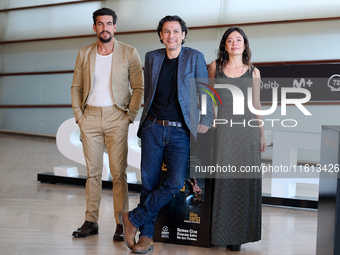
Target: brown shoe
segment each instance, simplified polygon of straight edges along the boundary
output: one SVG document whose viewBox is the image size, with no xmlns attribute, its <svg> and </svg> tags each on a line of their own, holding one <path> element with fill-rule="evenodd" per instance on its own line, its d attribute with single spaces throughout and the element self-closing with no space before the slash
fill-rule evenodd
<svg viewBox="0 0 340 255">
<path fill-rule="evenodd" d="M 132 248 L 132 252 L 135 253 L 143 254 L 149 252 L 147 251 L 153 250 L 153 241 L 152 239 L 148 237 L 142 236 L 138 241 Z"/>
<path fill-rule="evenodd" d="M 124 212 L 119 214 L 119 220 L 123 227 L 123 237 L 125 242 L 129 249 L 132 249 L 132 246 L 136 244 L 135 237 L 137 230 L 137 229 L 130 221 L 128 217 L 128 212 Z"/>
<path fill-rule="evenodd" d="M 117 224 L 115 234 L 114 232 L 113 240 L 116 241 L 124 241 L 123 232 L 123 226 L 121 224 Z"/>
</svg>

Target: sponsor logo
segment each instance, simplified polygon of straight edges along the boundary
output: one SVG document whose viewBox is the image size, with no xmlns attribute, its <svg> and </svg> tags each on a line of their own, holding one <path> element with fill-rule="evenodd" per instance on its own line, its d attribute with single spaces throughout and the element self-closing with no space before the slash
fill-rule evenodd
<svg viewBox="0 0 340 255">
<path fill-rule="evenodd" d="M 301 88 L 306 87 L 306 84 L 309 88 L 310 87 L 314 84 L 313 83 L 309 78 L 307 82 L 306 82 L 304 78 L 301 78 L 299 82 L 297 79 L 294 79 L 293 83 L 293 87 L 296 88 Z"/>
<path fill-rule="evenodd" d="M 331 76 L 328 80 L 327 86 L 331 88 L 331 91 L 340 91 L 340 76 L 339 74 L 335 74 Z"/>
<path fill-rule="evenodd" d="M 162 238 L 169 238 L 169 228 L 167 226 L 163 226 L 162 228 L 161 235 Z"/>
<path fill-rule="evenodd" d="M 278 82 L 274 81 L 272 81 L 274 82 L 268 81 L 264 83 L 261 79 L 260 88 L 263 89 L 267 89 L 278 88 L 280 86 Z"/>
</svg>

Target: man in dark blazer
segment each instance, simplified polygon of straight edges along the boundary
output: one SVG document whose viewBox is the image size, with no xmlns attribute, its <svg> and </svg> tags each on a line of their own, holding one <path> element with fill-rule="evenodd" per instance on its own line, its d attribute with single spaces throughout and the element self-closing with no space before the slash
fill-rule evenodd
<svg viewBox="0 0 340 255">
<path fill-rule="evenodd" d="M 199 102 L 200 94 L 205 93 L 196 79 L 203 77 L 208 84 L 207 66 L 202 53 L 196 50 L 182 46 L 187 33 L 186 23 L 179 16 L 165 16 L 159 23 L 157 31 L 162 43 L 165 45 L 165 49 L 156 50 L 147 53 L 145 59 L 144 82 L 145 86 L 144 103 L 144 108 L 139 127 L 138 134 L 141 138 L 142 152 L 141 164 L 142 184 L 142 191 L 139 204 L 134 210 L 119 215 L 120 221 L 123 225 L 123 236 L 128 247 L 135 253 L 145 253 L 153 249 L 153 237 L 155 221 L 160 209 L 170 201 L 183 185 L 186 174 L 190 149 L 190 136 L 196 138 L 198 133 L 206 133 L 213 120 L 211 97 L 207 97 L 207 114 L 200 116 L 200 106 Z M 167 178 L 163 183 L 159 184 L 161 169 L 164 160 L 167 166 Z M 138 228 L 140 232 L 140 237 L 137 245 L 135 241 L 135 235 Z"/>
</svg>

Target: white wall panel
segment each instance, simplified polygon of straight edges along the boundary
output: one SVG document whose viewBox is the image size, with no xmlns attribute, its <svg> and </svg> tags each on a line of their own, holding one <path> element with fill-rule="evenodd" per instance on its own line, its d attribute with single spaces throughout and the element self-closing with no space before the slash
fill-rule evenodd
<svg viewBox="0 0 340 255">
<path fill-rule="evenodd" d="M 90 37 L 88 38 L 84 38 L 65 40 L 60 40 L 36 42 L 22 43 L 6 44 L 2 46 L 4 48 L 3 59 L 4 64 L 3 68 L 3 72 L 9 73 L 24 72 L 52 71 L 69 70 L 73 70 L 75 65 L 77 54 L 80 48 L 96 41 L 96 37 Z"/>
<path fill-rule="evenodd" d="M 205 55 L 206 59 L 210 62 L 215 59 L 214 57 L 215 53 L 215 49 L 217 49 L 217 41 L 216 41 L 218 30 L 216 29 L 206 29 L 204 30 L 189 30 L 187 38 L 183 46 L 192 48 L 196 49 L 200 51 Z M 120 35 L 115 36 L 119 40 L 136 47 L 141 58 L 143 64 L 144 66 L 144 59 L 146 52 L 160 48 L 164 48 L 164 45 L 160 41 L 156 31 L 155 32 L 146 34 Z"/>
<path fill-rule="evenodd" d="M 304 23 L 241 27 L 248 35 L 253 56 L 251 61 L 255 62 L 288 61 L 338 59 L 340 58 L 340 26 L 340 21 L 329 21 L 325 22 L 316 22 Z M 3 72 L 27 72 L 61 70 L 73 70 L 75 61 L 79 48 L 96 41 L 95 37 L 67 40 L 61 40 L 26 43 L 7 44 L 0 47 L 3 48 L 3 56 L 0 62 L 1 68 Z M 208 64 L 216 58 L 216 52 L 222 35 L 227 28 L 216 29 L 189 30 L 188 37 L 184 46 L 195 48 L 203 52 L 206 58 Z M 116 38 L 137 48 L 143 63 L 146 52 L 154 49 L 165 47 L 160 43 L 156 32 L 153 33 L 121 35 L 117 35 Z"/>
<path fill-rule="evenodd" d="M 339 16 L 340 10 L 340 1 L 336 0 L 325 0 L 321 1 L 317 0 L 260 0 L 257 1 L 241 0 L 236 1 L 232 0 L 228 0 L 224 1 L 221 10 L 221 24 L 240 23 L 250 22 L 267 21 L 298 19 L 329 17 L 335 17 Z"/>
<path fill-rule="evenodd" d="M 90 3 L 61 6 L 41 8 L 26 10 L 12 11 L 7 14 L 7 26 L 4 32 L 4 40 L 17 40 L 35 38 L 55 37 L 62 36 L 67 36 L 87 34 L 93 33 L 92 24 L 93 24 L 92 17 L 93 11 L 101 7 L 101 2 L 88 2 Z"/>
<path fill-rule="evenodd" d="M 247 26 L 241 27 L 247 35 L 250 42 L 250 47 L 252 51 L 252 62 L 259 62 L 293 61 L 316 60 L 340 59 L 340 20 L 338 21 L 330 21 L 299 23 L 293 23 L 273 25 L 251 26 Z M 211 29 L 189 30 L 188 37 L 184 46 L 195 48 L 203 52 L 206 58 L 207 64 L 216 59 L 216 54 L 222 35 L 228 27 L 217 29 Z M 121 35 L 116 36 L 116 38 L 134 46 L 138 49 L 142 59 L 147 51 L 164 47 L 160 42 L 155 31 L 154 33 L 143 34 Z"/>
<path fill-rule="evenodd" d="M 171 1 L 159 0 L 126 0 L 122 1 L 107 1 L 102 5 L 111 8 L 116 11 L 118 18 L 117 27 L 117 31 L 143 30 L 148 29 L 156 29 L 160 19 L 167 15 L 177 15 L 184 19 L 188 26 L 193 26 L 212 25 L 218 23 L 221 0 L 217 0 L 175 0 Z"/>
<path fill-rule="evenodd" d="M 41 134 L 56 135 L 57 130 L 60 125 L 66 120 L 70 118 L 74 117 L 73 113 L 71 108 L 6 108 L 4 109 L 0 109 L 0 130 L 9 130 L 19 132 L 32 133 Z"/>
<path fill-rule="evenodd" d="M 289 61 L 312 60 L 317 60 L 340 59 L 340 20 L 335 21 L 312 22 L 304 23 L 293 23 L 273 25 L 252 26 L 242 27 L 248 36 L 250 42 L 250 46 L 253 54 L 253 62 Z"/>
<path fill-rule="evenodd" d="M 2 77 L 0 89 L 0 100 L 1 104 L 8 105 L 35 104 L 71 104 L 71 87 L 73 74 L 56 74 L 54 75 L 40 75 L 18 76 L 8 76 Z"/>
<path fill-rule="evenodd" d="M 71 1 L 69 0 L 0 0 L 0 5 L 3 9 L 4 7 L 1 6 L 5 6 L 7 10 L 9 8 L 14 8 L 31 6 L 40 5 L 52 4 L 68 2 Z M 72 1 L 82 1 L 80 0 L 71 0 Z"/>
</svg>

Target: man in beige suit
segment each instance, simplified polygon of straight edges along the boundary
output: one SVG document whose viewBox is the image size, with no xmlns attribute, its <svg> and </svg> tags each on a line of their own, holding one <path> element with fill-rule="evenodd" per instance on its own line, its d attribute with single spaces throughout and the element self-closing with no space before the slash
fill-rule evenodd
<svg viewBox="0 0 340 255">
<path fill-rule="evenodd" d="M 122 232 L 123 230 L 117 214 L 128 211 L 128 191 L 126 170 L 127 166 L 127 137 L 129 124 L 133 122 L 140 107 L 144 89 L 141 61 L 135 48 L 114 39 L 113 35 L 116 30 L 116 23 L 117 17 L 113 9 L 103 8 L 93 12 L 93 28 L 97 35 L 97 42 L 80 49 L 76 62 L 71 90 L 73 111 L 81 132 L 81 137 L 87 168 L 86 195 L 86 205 L 85 222 L 80 228 L 73 232 L 73 237 L 84 237 L 98 233 L 98 220 L 102 186 L 103 151 L 105 146 L 108 152 L 110 169 L 112 177 L 114 209 L 114 213 L 117 225 L 113 240 L 123 240 Z"/>
</svg>

